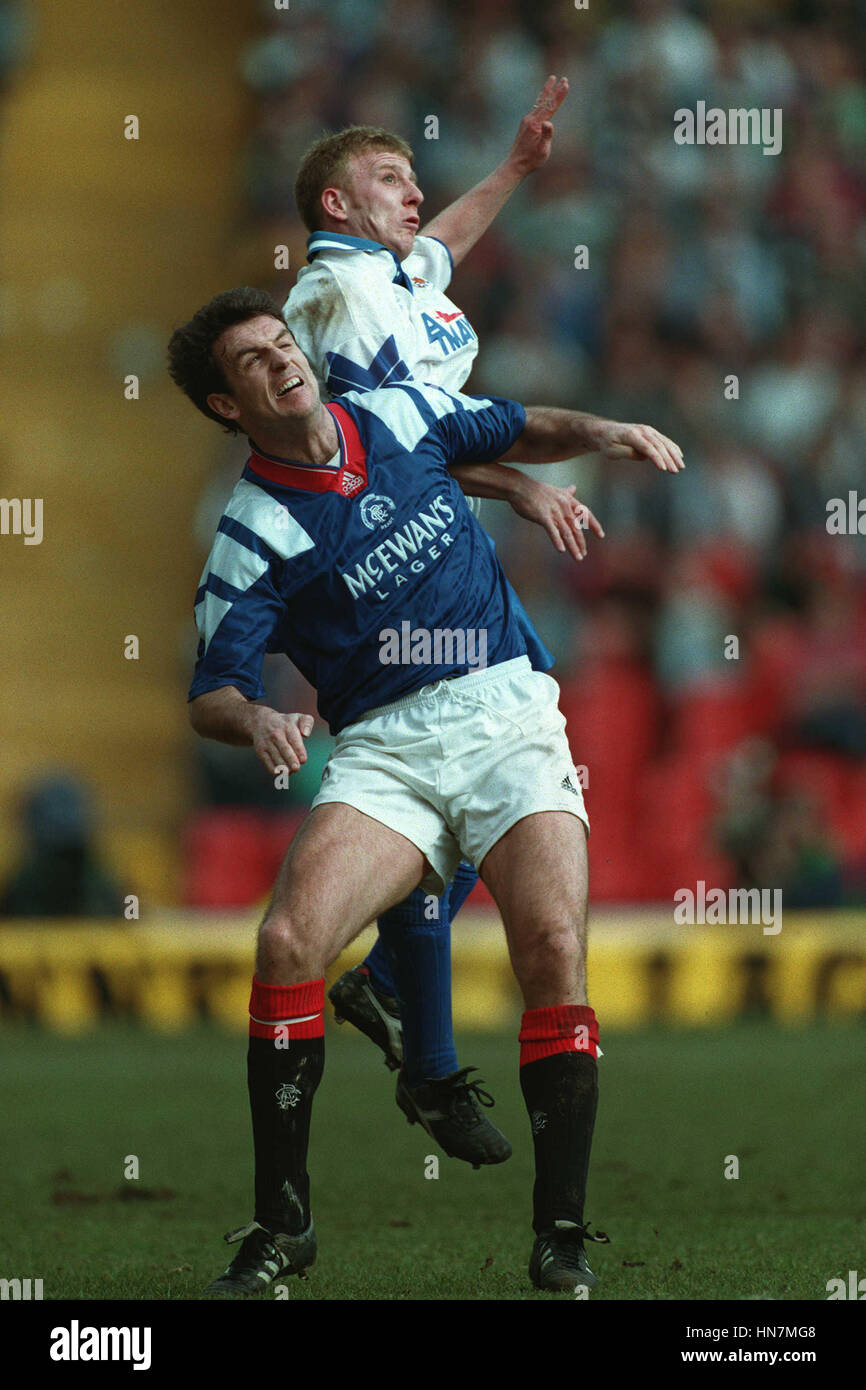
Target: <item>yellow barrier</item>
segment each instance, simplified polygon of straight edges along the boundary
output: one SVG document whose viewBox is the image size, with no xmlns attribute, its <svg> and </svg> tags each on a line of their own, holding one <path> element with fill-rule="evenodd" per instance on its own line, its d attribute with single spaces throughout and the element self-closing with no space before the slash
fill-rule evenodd
<svg viewBox="0 0 866 1390">
<path fill-rule="evenodd" d="M 766 936 L 760 926 L 675 926 L 669 910 L 595 911 L 589 953 L 590 997 L 603 1027 L 632 1028 L 655 1022 L 694 1027 L 719 1024 L 748 1016 L 765 1016 L 793 1024 L 815 1018 L 854 1017 L 866 1013 L 866 940 L 861 913 L 786 914 L 781 932 Z M 105 1017 L 131 1018 L 157 1029 L 176 1031 L 204 1018 L 241 1032 L 245 1031 L 257 914 L 162 914 L 149 924 L 133 923 L 124 928 L 92 922 L 0 924 L 0 1023 L 28 1019 L 65 1034 L 86 1031 Z M 498 1029 L 516 1027 L 522 1006 L 496 914 L 469 911 L 454 926 L 452 951 L 454 1020 L 458 1028 Z M 363 956 L 374 938 L 369 928 L 328 971 L 328 984 Z"/>
</svg>

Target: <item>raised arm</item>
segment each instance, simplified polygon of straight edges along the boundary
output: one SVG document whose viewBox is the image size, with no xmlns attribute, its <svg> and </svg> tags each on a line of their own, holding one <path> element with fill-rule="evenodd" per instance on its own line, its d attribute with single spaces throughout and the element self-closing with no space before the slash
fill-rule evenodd
<svg viewBox="0 0 866 1390">
<path fill-rule="evenodd" d="M 562 553 L 569 553 L 576 561 L 585 558 L 587 551 L 585 532 L 588 528 L 601 538 L 605 535 L 602 527 L 591 511 L 576 498 L 576 485 L 562 488 L 548 484 L 499 463 L 459 463 L 449 468 L 465 495 L 507 501 L 517 514 L 541 526 L 547 533 L 555 548 Z"/>
<path fill-rule="evenodd" d="M 552 118 L 568 92 L 568 79 L 550 76 L 530 112 L 522 119 L 515 140 L 507 157 L 490 175 L 445 209 L 423 229 L 423 234 L 437 238 L 447 246 L 455 266 L 463 259 L 490 225 L 505 203 L 526 176 L 545 162 L 550 154 L 554 130 Z"/>
<path fill-rule="evenodd" d="M 685 468 L 681 450 L 674 442 L 650 426 L 620 423 L 589 414 L 550 407 L 527 407 L 525 428 L 498 462 L 550 463 L 588 453 L 600 452 L 610 458 L 647 459 L 661 471 L 675 473 Z"/>
<path fill-rule="evenodd" d="M 455 463 L 449 468 L 467 495 L 506 500 L 518 514 L 541 525 L 547 532 L 556 548 L 580 560 L 586 555 L 585 530 L 591 530 L 601 538 L 605 533 L 595 516 L 575 497 L 575 488 L 554 488 L 504 465 L 510 462 L 550 463 L 597 451 L 609 458 L 646 459 L 661 471 L 675 473 L 686 467 L 679 446 L 650 426 L 620 423 L 585 413 L 549 407 L 527 407 L 525 426 L 512 445 L 497 462 Z"/>
</svg>

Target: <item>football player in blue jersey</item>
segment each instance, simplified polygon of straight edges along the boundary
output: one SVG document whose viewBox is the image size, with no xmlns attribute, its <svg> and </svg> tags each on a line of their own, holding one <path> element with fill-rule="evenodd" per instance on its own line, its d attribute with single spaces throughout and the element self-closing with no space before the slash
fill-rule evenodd
<svg viewBox="0 0 866 1390">
<path fill-rule="evenodd" d="M 459 392 L 464 386 L 478 351 L 478 339 L 463 311 L 445 294 L 454 267 L 465 257 L 524 178 L 548 160 L 554 135 L 553 117 L 568 93 L 568 79 L 551 76 L 521 124 L 508 156 L 488 176 L 419 231 L 422 194 L 414 178 L 411 148 L 397 135 L 379 128 L 352 127 L 316 141 L 303 159 L 295 184 L 296 205 L 309 230 L 308 260 L 284 306 L 285 317 L 327 396 L 415 379 Z M 476 1068 L 459 1067 L 451 1018 L 451 922 L 477 881 L 476 870 L 465 861 L 439 901 L 419 889 L 379 920 L 379 937 L 362 964 L 342 975 L 329 992 L 339 1022 L 347 1018 L 381 1048 L 388 1066 L 399 1070 L 395 1099 L 411 1123 L 420 1122 L 446 1153 L 478 1165 L 503 1161 L 512 1153 L 508 1140 L 485 1116 L 479 1102 L 493 1103 L 468 1077 Z M 478 496 L 506 496 L 518 513 L 543 525 L 558 549 L 583 558 L 582 511 L 572 488 L 561 490 L 500 465 L 495 482 L 490 471 L 474 480 Z M 512 595 L 534 670 L 547 671 L 554 658 L 537 637 L 517 599 Z"/>
<path fill-rule="evenodd" d="M 509 585 L 452 472 L 455 465 L 477 470 L 496 460 L 552 461 L 589 451 L 622 451 L 673 474 L 684 466 L 678 446 L 654 430 L 574 412 L 454 394 L 408 382 L 323 405 L 314 373 L 272 300 L 254 290 L 221 294 L 172 335 L 171 376 L 204 415 L 249 436 L 251 456 L 221 521 L 196 600 L 200 652 L 190 692 L 190 720 L 199 735 L 253 748 L 269 772 L 299 769 L 313 717 L 261 706 L 264 653 L 284 652 L 316 687 L 320 712 L 337 737 L 318 795 L 285 857 L 261 928 L 251 995 L 248 1076 L 255 1154 L 254 1220 L 226 1237 L 242 1244 L 227 1270 L 205 1291 L 212 1297 L 244 1297 L 314 1263 L 317 1249 L 306 1164 L 313 1099 L 324 1068 L 324 971 L 361 929 L 419 887 L 441 893 L 464 855 L 477 867 L 500 911 L 525 1008 L 520 1034 L 521 1086 L 532 1129 L 536 1170 L 530 1279 L 542 1290 L 573 1290 L 596 1283 L 585 1252 L 584 1203 L 597 1096 L 598 1024 L 586 994 L 587 819 L 551 677 L 532 669 Z M 487 666 L 474 670 L 463 654 L 426 645 L 403 661 L 383 660 L 383 639 L 406 620 L 426 634 L 484 632 Z"/>
</svg>

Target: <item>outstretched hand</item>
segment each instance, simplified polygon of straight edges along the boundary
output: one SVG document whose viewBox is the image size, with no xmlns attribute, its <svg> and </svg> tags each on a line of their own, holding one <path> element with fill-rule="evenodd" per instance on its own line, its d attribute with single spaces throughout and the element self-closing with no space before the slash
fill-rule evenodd
<svg viewBox="0 0 866 1390">
<path fill-rule="evenodd" d="M 609 458 L 626 458 L 651 461 L 660 471 L 675 473 L 682 471 L 685 467 L 682 451 L 676 443 L 651 426 L 620 423 L 608 420 L 599 420 L 595 448 Z"/>
<path fill-rule="evenodd" d="M 540 525 L 545 529 L 556 549 L 562 553 L 568 552 L 578 562 L 587 555 L 585 531 L 590 530 L 601 539 L 605 534 L 599 522 L 588 508 L 577 499 L 575 485 L 560 488 L 526 476 L 519 493 L 511 499 L 511 506 L 519 515 Z"/>
<path fill-rule="evenodd" d="M 529 113 L 522 119 L 507 161 L 521 178 L 541 166 L 549 157 L 554 133 L 553 116 L 564 100 L 569 90 L 568 79 L 550 76 Z"/>
</svg>

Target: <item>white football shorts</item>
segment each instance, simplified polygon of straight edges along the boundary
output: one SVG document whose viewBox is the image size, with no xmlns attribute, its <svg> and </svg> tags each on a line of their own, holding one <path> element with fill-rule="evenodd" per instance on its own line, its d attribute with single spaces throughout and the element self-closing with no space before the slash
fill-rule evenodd
<svg viewBox="0 0 866 1390">
<path fill-rule="evenodd" d="M 532 670 L 528 657 L 521 657 L 453 679 L 439 680 L 394 703 L 374 709 L 339 732 L 312 807 L 332 802 L 346 803 L 404 836 L 420 849 L 434 870 L 420 886 L 439 896 L 464 856 L 479 868 L 486 854 L 511 827 L 526 816 L 545 811 L 563 811 L 577 816 L 590 831 L 580 782 L 573 763 L 558 702 L 559 686 L 550 676 Z"/>
</svg>

